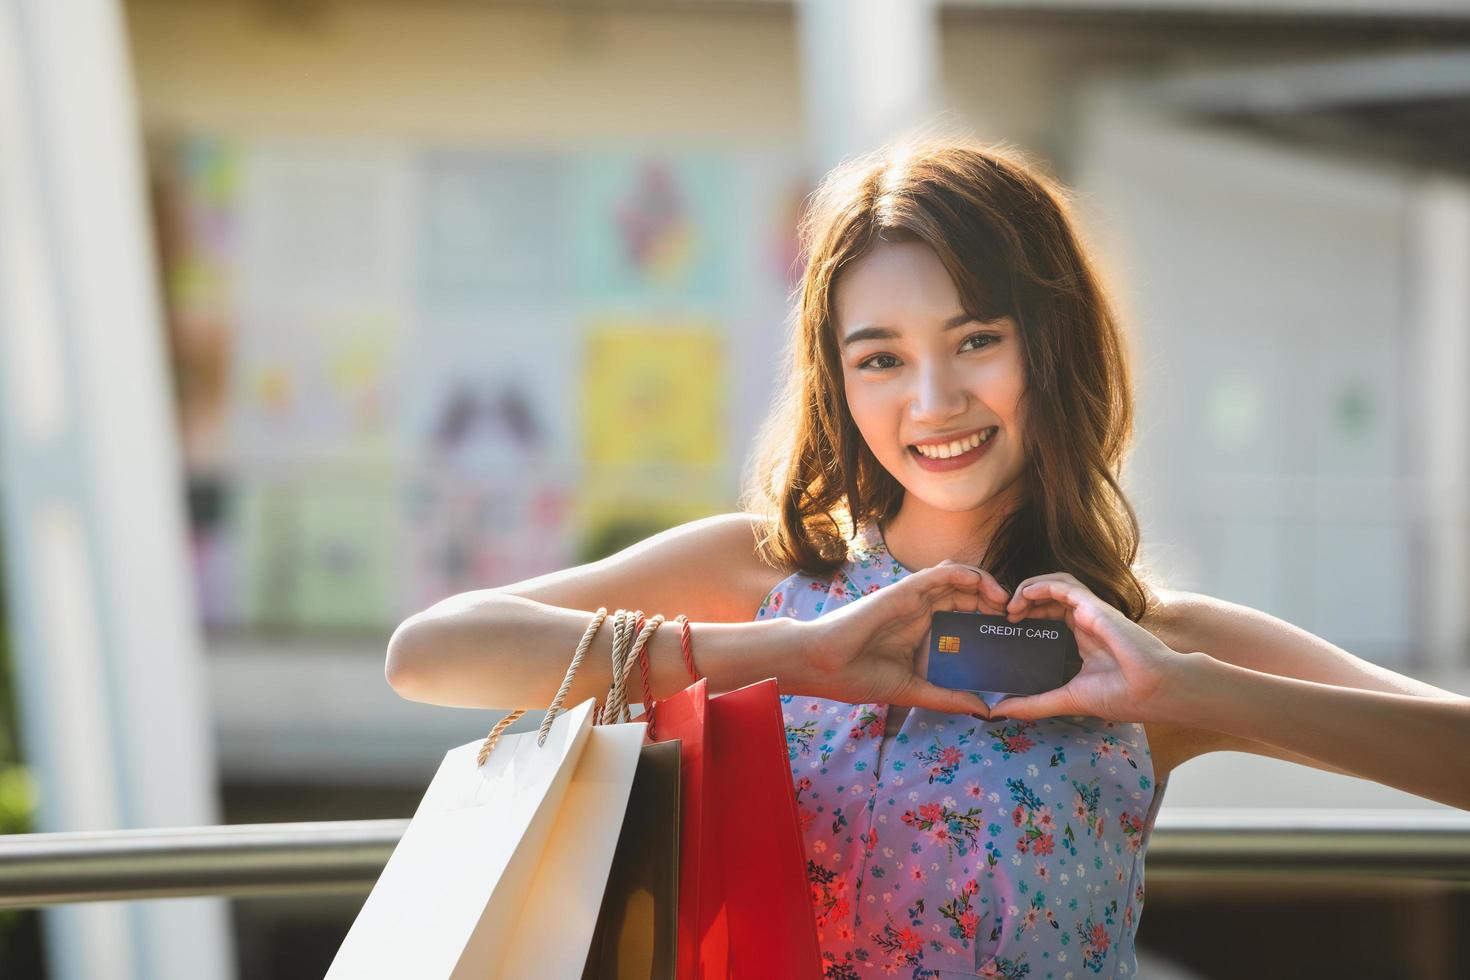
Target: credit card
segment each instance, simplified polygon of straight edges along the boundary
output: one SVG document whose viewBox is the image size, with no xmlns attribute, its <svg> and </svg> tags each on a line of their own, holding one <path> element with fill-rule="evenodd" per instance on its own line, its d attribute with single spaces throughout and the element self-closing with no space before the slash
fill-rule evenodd
<svg viewBox="0 0 1470 980">
<path fill-rule="evenodd" d="M 990 708 L 1006 697 L 1039 694 L 1064 686 L 1082 667 L 1073 632 L 1063 621 L 1027 619 L 1012 623 L 1005 616 L 979 613 L 935 612 L 932 617 L 927 679 L 940 687 L 976 692 Z"/>
</svg>

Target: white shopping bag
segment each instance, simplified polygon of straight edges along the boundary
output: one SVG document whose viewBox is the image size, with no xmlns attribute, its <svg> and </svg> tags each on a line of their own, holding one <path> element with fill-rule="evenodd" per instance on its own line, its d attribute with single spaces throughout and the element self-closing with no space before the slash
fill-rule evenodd
<svg viewBox="0 0 1470 980">
<path fill-rule="evenodd" d="M 639 722 L 593 727 L 520 912 L 512 940 L 500 961 L 500 972 L 485 974 L 518 980 L 575 980 L 582 977 L 626 814 L 647 726 Z"/>
<path fill-rule="evenodd" d="M 474 978 L 580 975 L 636 767 L 644 725 L 592 726 L 593 699 L 557 716 L 544 745 L 538 745 L 536 732 L 502 736 L 482 768 L 476 765 L 479 741 L 449 751 L 408 827 L 343 942 L 327 974 L 328 978 Z M 545 863 L 550 874 L 588 883 L 590 911 L 579 951 L 566 953 L 578 966 L 571 972 L 545 972 L 523 965 L 540 950 L 527 948 L 519 935 L 528 898 L 536 894 L 537 908 L 548 905 L 543 891 L 556 883 L 540 884 L 540 870 L 554 832 L 559 848 Z M 585 785 L 572 794 L 576 808 L 599 816 L 563 830 L 557 826 L 576 775 L 586 761 Z M 507 956 L 513 957 L 517 972 L 505 972 Z M 606 793 L 595 807 L 589 797 L 596 792 Z"/>
</svg>

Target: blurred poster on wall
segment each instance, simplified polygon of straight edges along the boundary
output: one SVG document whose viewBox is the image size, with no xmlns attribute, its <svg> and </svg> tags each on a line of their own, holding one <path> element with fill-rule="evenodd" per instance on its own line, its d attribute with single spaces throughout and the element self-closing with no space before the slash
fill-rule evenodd
<svg viewBox="0 0 1470 980">
<path fill-rule="evenodd" d="M 573 528 L 569 522 L 576 492 L 573 474 L 564 468 L 535 466 L 516 471 L 470 475 L 426 467 L 415 475 L 409 490 L 407 557 L 411 608 L 422 608 L 458 592 L 492 588 L 566 567 L 575 561 Z"/>
<path fill-rule="evenodd" d="M 402 491 L 400 479 L 389 470 L 343 470 L 333 473 L 314 472 L 309 479 L 287 477 L 251 479 L 242 486 L 235 519 L 239 566 L 237 574 L 243 617 L 253 625 L 274 629 L 316 631 L 375 630 L 401 614 L 401 522 L 398 518 Z"/>
<path fill-rule="evenodd" d="M 799 165 L 785 153 L 593 150 L 398 145 L 387 141 L 199 136 L 169 144 L 159 196 L 201 608 L 211 629 L 326 631 L 377 629 L 455 592 L 494 587 L 603 556 L 678 523 L 731 508 L 744 432 L 769 398 L 770 370 L 791 283 L 795 217 L 802 193 Z"/>
<path fill-rule="evenodd" d="M 412 275 L 414 158 L 407 149 L 391 145 L 257 141 L 248 145 L 241 156 L 242 304 L 247 316 L 275 310 L 340 312 L 366 310 L 400 311 L 408 298 Z"/>
<path fill-rule="evenodd" d="M 357 458 L 385 458 L 392 453 L 392 420 L 397 410 L 400 319 L 390 312 L 283 312 L 275 315 L 258 311 L 246 320 L 235 362 L 232 436 L 238 464 L 248 466 L 286 458 L 317 462 Z"/>
<path fill-rule="evenodd" d="M 409 396 L 403 414 L 407 452 L 413 466 L 407 502 L 411 603 L 420 607 L 459 591 L 494 587 L 569 565 L 574 531 L 567 514 L 577 490 L 572 447 L 574 412 L 580 398 L 570 371 L 576 342 L 568 319 L 547 306 L 480 317 L 427 317 L 416 333 L 407 370 Z"/>
<path fill-rule="evenodd" d="M 570 212 L 578 295 L 587 303 L 619 307 L 646 304 L 664 307 L 677 303 L 706 310 L 728 300 L 730 294 L 728 261 L 730 184 L 729 168 L 716 158 L 668 154 L 579 157 L 572 171 Z"/>
<path fill-rule="evenodd" d="M 417 263 L 421 304 L 427 311 L 492 310 L 504 303 L 555 305 L 565 293 L 570 281 L 563 214 L 566 180 L 560 158 L 544 154 L 513 155 L 441 150 L 427 153 L 418 169 L 420 184 L 420 236 Z"/>
<path fill-rule="evenodd" d="M 584 560 L 600 557 L 675 524 L 728 508 L 725 367 L 722 336 L 716 324 L 704 321 L 648 322 L 606 318 L 594 322 L 583 339 L 581 433 L 585 476 L 580 517 Z"/>
<path fill-rule="evenodd" d="M 725 458 L 725 365 L 721 333 L 713 323 L 698 321 L 650 324 L 606 318 L 593 324 L 583 343 L 582 425 L 584 458 L 593 466 L 651 463 L 716 464 Z"/>
<path fill-rule="evenodd" d="M 238 228 L 236 217 L 240 168 L 237 149 L 231 142 L 202 136 L 183 139 L 163 149 L 155 166 L 154 197 L 162 269 L 182 447 L 186 463 L 193 471 L 218 466 L 227 454 L 227 424 L 231 351 L 235 333 Z"/>
</svg>

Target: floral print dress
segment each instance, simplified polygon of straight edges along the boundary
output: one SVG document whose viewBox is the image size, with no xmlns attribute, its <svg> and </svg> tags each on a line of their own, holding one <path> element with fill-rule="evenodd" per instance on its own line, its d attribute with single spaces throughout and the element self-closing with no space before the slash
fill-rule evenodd
<svg viewBox="0 0 1470 980">
<path fill-rule="evenodd" d="M 1045 980 L 1136 975 L 1134 940 L 1144 901 L 1144 854 L 1166 783 L 1156 787 L 1144 726 L 1082 716 L 996 722 L 914 708 L 891 741 L 883 738 L 889 706 L 784 695 L 781 700 L 826 980 L 892 975 L 918 980 L 969 977 Z M 794 574 L 770 591 L 755 617 L 813 619 L 910 574 L 888 554 L 877 526 L 869 523 L 849 544 L 849 559 L 830 581 Z"/>
</svg>

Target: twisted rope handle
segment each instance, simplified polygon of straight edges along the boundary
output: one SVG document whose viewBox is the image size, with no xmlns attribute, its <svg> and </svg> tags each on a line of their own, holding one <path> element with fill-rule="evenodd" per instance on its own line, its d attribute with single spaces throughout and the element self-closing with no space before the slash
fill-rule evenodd
<svg viewBox="0 0 1470 980">
<path fill-rule="evenodd" d="M 695 666 L 692 654 L 692 644 L 690 624 L 687 617 L 682 614 L 678 614 L 673 621 L 679 625 L 681 647 L 687 669 L 693 681 L 697 682 L 701 677 Z"/>
<path fill-rule="evenodd" d="M 633 660 L 629 655 L 634 637 L 633 622 L 636 613 L 620 608 L 614 615 L 614 627 L 612 657 L 612 683 L 605 703 L 602 717 L 605 722 L 617 722 L 623 720 L 621 716 L 625 709 L 626 699 L 625 684 Z"/>
<path fill-rule="evenodd" d="M 556 715 L 560 713 L 564 701 L 570 689 L 573 678 L 600 627 L 607 616 L 606 607 L 599 607 L 579 643 L 570 665 L 558 690 L 544 717 L 538 733 L 537 747 L 544 745 Z M 526 713 L 526 709 L 515 709 L 497 723 L 482 744 L 477 754 L 476 765 L 482 766 L 506 729 Z"/>
<path fill-rule="evenodd" d="M 643 616 L 640 612 L 619 609 L 615 617 L 614 646 L 612 657 L 613 681 L 604 707 L 603 720 L 608 723 L 625 722 L 632 720 L 627 705 L 627 682 L 634 665 L 642 660 L 643 651 L 652 635 L 664 621 L 664 617 L 659 613 L 644 622 L 634 638 L 637 622 Z"/>
</svg>

